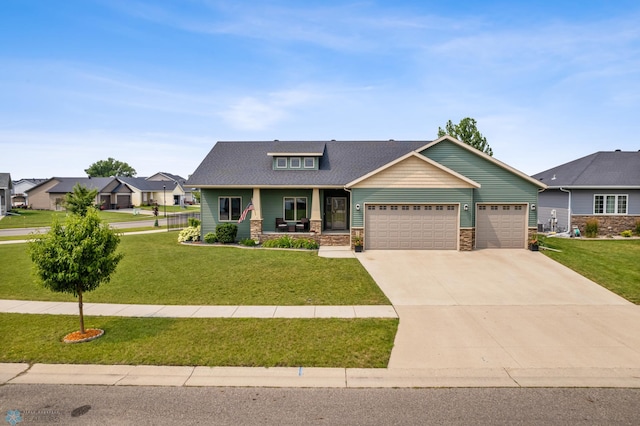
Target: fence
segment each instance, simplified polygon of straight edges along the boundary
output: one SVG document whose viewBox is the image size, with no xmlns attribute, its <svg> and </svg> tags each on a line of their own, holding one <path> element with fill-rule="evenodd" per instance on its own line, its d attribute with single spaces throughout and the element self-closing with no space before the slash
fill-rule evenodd
<svg viewBox="0 0 640 426">
<path fill-rule="evenodd" d="M 170 230 L 178 230 L 183 228 L 188 227 L 188 222 L 191 218 L 199 220 L 201 219 L 201 213 L 190 212 L 192 213 L 184 213 L 172 215 L 167 215 L 167 228 Z"/>
</svg>

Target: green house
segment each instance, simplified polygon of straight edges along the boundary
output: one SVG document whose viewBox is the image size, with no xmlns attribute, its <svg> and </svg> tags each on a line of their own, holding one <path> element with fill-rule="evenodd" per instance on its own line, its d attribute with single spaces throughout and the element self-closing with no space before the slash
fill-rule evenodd
<svg viewBox="0 0 640 426">
<path fill-rule="evenodd" d="M 540 182 L 480 151 L 449 136 L 432 141 L 304 141 L 218 142 L 186 183 L 201 190 L 202 216 L 202 233 L 214 232 L 218 223 L 239 223 L 238 239 L 249 238 L 261 241 L 279 237 L 284 233 L 317 240 L 320 245 L 350 245 L 354 236 L 363 237 L 365 249 L 471 250 L 478 248 L 526 248 L 528 239 L 537 229 L 536 207 L 538 191 L 547 187 Z M 248 214 L 240 220 L 246 209 Z"/>
</svg>

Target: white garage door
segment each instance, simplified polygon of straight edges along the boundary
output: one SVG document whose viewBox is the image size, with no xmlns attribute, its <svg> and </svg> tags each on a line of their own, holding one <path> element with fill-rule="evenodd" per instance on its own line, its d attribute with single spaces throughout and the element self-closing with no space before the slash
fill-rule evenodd
<svg viewBox="0 0 640 426">
<path fill-rule="evenodd" d="M 365 220 L 365 249 L 419 249 L 424 250 L 433 249 L 442 250 L 446 249 L 455 250 L 458 244 L 458 205 L 367 205 Z"/>
<path fill-rule="evenodd" d="M 478 205 L 476 221 L 476 248 L 524 248 L 527 228 L 526 223 L 526 205 L 498 205 Z"/>
</svg>

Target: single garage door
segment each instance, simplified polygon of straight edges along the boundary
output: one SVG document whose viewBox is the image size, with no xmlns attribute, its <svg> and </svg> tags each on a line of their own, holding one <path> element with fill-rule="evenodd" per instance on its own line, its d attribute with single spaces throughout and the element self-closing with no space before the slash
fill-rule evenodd
<svg viewBox="0 0 640 426">
<path fill-rule="evenodd" d="M 131 204 L 131 195 L 125 195 L 119 194 L 117 197 L 117 203 L 118 207 L 123 208 L 128 208 Z"/>
<path fill-rule="evenodd" d="M 458 243 L 458 205 L 367 205 L 365 219 L 365 249 L 385 249 L 456 250 Z"/>
<path fill-rule="evenodd" d="M 527 228 L 526 225 L 526 205 L 506 205 L 499 204 L 495 205 L 478 205 L 478 209 L 476 219 L 476 248 L 524 248 Z"/>
</svg>

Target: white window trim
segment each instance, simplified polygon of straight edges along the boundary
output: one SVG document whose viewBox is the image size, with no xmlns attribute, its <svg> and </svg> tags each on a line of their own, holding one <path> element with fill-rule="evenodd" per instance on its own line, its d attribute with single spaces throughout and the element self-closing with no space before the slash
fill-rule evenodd
<svg viewBox="0 0 640 426">
<path fill-rule="evenodd" d="M 297 199 L 305 199 L 305 204 L 306 208 L 305 211 L 305 215 L 302 217 L 308 217 L 308 197 L 302 196 L 286 196 L 284 197 L 283 198 L 283 217 L 285 221 L 296 221 L 299 219 L 296 219 L 298 215 L 297 214 Z M 293 199 L 294 201 L 294 219 L 290 220 L 286 219 L 286 200 L 289 199 Z"/>
<path fill-rule="evenodd" d="M 236 198 L 240 200 L 240 213 L 242 213 L 242 208 L 243 204 L 242 201 L 242 197 L 238 196 L 219 196 L 218 199 L 217 212 L 218 210 L 218 222 L 237 222 L 239 218 L 239 216 L 237 219 L 233 219 L 232 208 L 232 204 L 231 199 L 236 199 Z M 220 199 L 229 199 L 229 206 L 230 210 L 229 215 L 229 219 L 221 219 L 220 216 Z"/>
<path fill-rule="evenodd" d="M 303 164 L 304 168 L 308 168 L 310 169 L 315 168 L 315 163 L 316 159 L 313 157 L 304 157 L 303 162 Z M 307 160 L 311 160 L 311 163 L 313 163 L 309 166 L 307 166 Z"/>
<path fill-rule="evenodd" d="M 288 162 L 286 157 L 276 157 L 275 162 L 276 160 L 276 168 L 281 169 L 286 169 L 287 167 Z M 284 165 L 279 165 L 279 160 L 284 160 Z"/>
<path fill-rule="evenodd" d="M 628 194 L 594 194 L 593 201 L 593 208 L 592 210 L 594 215 L 602 216 L 613 215 L 619 215 L 623 216 L 628 215 L 629 207 L 629 198 Z M 614 197 L 615 201 L 614 202 L 614 213 L 606 213 L 606 197 Z M 619 197 L 626 197 L 626 213 L 618 213 Z M 603 197 L 603 211 L 600 213 L 596 213 L 596 197 Z"/>
<path fill-rule="evenodd" d="M 302 166 L 302 161 L 300 157 L 291 157 L 289 161 L 290 168 L 295 169 L 300 169 Z M 293 163 L 294 159 L 298 161 L 298 166 L 294 166 Z"/>
</svg>

